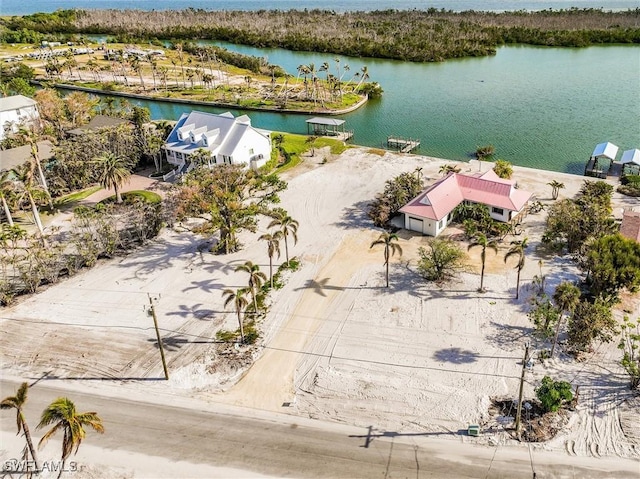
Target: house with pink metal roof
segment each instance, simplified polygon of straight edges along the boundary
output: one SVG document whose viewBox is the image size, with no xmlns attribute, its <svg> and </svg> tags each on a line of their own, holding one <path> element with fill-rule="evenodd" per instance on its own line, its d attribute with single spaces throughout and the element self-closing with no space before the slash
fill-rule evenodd
<svg viewBox="0 0 640 479">
<path fill-rule="evenodd" d="M 492 169 L 484 173 L 470 176 L 457 173 L 450 173 L 426 189 L 399 210 L 404 216 L 405 229 L 419 232 L 426 235 L 437 236 L 443 231 L 452 219 L 452 213 L 456 206 L 464 201 L 483 204 L 488 206 L 492 219 L 503 222 L 509 222 L 518 214 L 524 210 L 532 194 L 516 188 L 514 181 L 503 179 L 497 176 Z"/>
</svg>

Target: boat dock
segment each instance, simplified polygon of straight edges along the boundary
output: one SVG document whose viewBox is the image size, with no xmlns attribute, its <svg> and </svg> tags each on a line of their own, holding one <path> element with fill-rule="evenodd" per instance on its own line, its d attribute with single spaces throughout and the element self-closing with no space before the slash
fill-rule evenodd
<svg viewBox="0 0 640 479">
<path fill-rule="evenodd" d="M 420 146 L 420 140 L 418 139 L 388 136 L 387 139 L 387 147 L 396 149 L 403 153 L 408 153 L 416 149 Z"/>
</svg>

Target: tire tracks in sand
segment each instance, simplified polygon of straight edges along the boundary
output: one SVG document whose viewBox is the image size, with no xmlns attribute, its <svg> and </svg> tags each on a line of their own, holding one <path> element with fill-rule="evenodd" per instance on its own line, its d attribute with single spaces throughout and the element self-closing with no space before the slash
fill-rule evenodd
<svg viewBox="0 0 640 479">
<path fill-rule="evenodd" d="M 296 388 L 293 381 L 297 371 L 300 367 L 301 377 L 297 383 L 310 376 L 320 360 L 330 355 L 331 349 L 360 288 L 349 286 L 355 274 L 367 265 L 382 262 L 380 251 L 370 249 L 370 254 L 362 254 L 378 236 L 379 232 L 363 230 L 345 235 L 331 257 L 312 279 L 306 282 L 300 299 L 278 333 L 265 348 L 264 354 L 258 359 L 239 382 L 227 392 L 217 395 L 219 399 L 238 405 L 276 411 L 282 411 L 283 403 L 295 401 Z"/>
</svg>

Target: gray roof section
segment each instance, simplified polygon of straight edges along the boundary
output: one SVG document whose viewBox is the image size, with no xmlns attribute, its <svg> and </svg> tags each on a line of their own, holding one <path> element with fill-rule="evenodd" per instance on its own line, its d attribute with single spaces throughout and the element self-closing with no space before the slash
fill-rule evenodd
<svg viewBox="0 0 640 479">
<path fill-rule="evenodd" d="M 315 117 L 305 121 L 308 123 L 333 126 L 339 126 L 344 124 L 345 120 L 338 119 L 334 118 L 322 117 Z"/>
<path fill-rule="evenodd" d="M 82 126 L 68 131 L 67 133 L 75 135 L 80 135 L 92 130 L 97 130 L 101 128 L 112 127 L 130 123 L 128 120 L 120 118 L 103 115 L 97 115 L 91 119 L 88 124 Z"/>
<path fill-rule="evenodd" d="M 17 167 L 25 163 L 29 158 L 31 154 L 31 149 L 30 144 L 18 147 L 0 151 L 0 171 L 6 171 Z M 50 159 L 53 155 L 53 145 L 48 141 L 42 141 L 38 143 L 40 161 L 44 161 Z"/>
<path fill-rule="evenodd" d="M 7 97 L 0 98 L 0 111 L 8 111 L 26 107 L 29 107 L 37 105 L 37 102 L 29 98 L 22 95 L 16 95 Z"/>
</svg>

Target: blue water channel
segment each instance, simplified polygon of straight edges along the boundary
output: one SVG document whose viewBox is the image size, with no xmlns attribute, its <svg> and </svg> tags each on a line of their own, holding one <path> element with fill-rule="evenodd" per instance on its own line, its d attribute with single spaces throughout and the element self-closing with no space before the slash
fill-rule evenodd
<svg viewBox="0 0 640 479">
<path fill-rule="evenodd" d="M 640 148 L 640 46 L 605 46 L 580 49 L 510 46 L 500 48 L 495 56 L 433 63 L 414 63 L 386 60 L 339 57 L 341 68 L 348 63 L 351 75 L 366 65 L 372 81 L 380 82 L 384 90 L 383 97 L 354 112 L 340 117 L 346 120 L 346 127 L 355 131 L 354 144 L 382 147 L 390 134 L 421 139 L 419 154 L 457 160 L 467 160 L 479 145 L 495 145 L 496 156 L 517 165 L 580 174 L 596 143 L 611 141 L 622 149 Z M 223 44 L 227 48 L 252 55 L 268 57 L 268 61 L 282 66 L 294 76 L 299 64 L 329 62 L 332 69 L 336 68 L 335 55 L 249 47 Z M 247 113 L 255 126 L 271 130 L 306 133 L 305 120 L 310 116 L 234 110 L 235 114 Z M 158 102 L 136 102 L 150 108 L 153 119 L 177 119 L 182 112 L 190 111 L 192 107 Z M 218 113 L 224 110 L 198 106 L 197 109 Z"/>
</svg>

